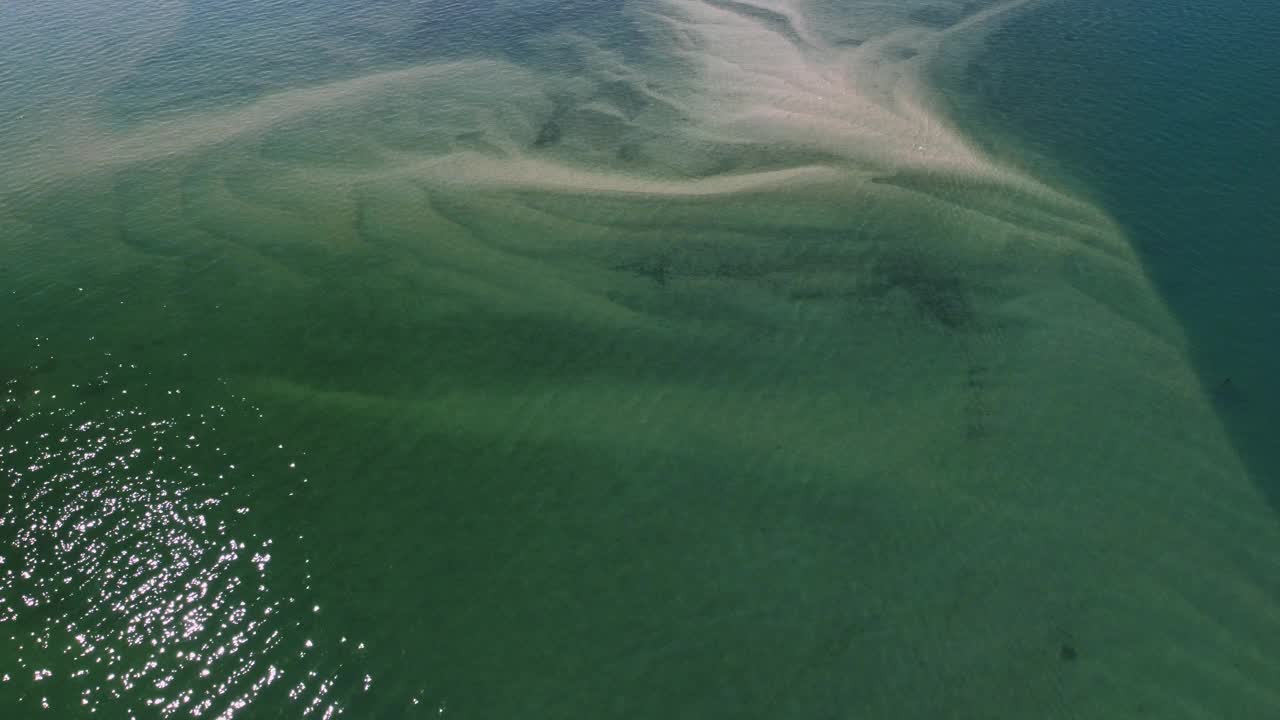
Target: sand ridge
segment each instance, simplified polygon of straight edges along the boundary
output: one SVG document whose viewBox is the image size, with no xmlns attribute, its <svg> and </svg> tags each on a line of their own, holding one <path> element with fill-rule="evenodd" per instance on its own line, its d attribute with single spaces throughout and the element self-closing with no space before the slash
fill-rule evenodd
<svg viewBox="0 0 1280 720">
<path fill-rule="evenodd" d="M 1089 202 L 985 156 L 948 121 L 924 73 L 1025 3 L 708 1 L 660 0 L 626 7 L 649 44 L 628 54 L 575 30 L 547 34 L 546 56 L 578 58 L 576 69 L 498 57 L 417 64 L 270 95 L 245 105 L 111 130 L 83 117 L 37 174 L 110 202 L 43 218 L 17 190 L 6 227 L 16 239 L 111 225 L 112 267 L 147 267 L 175 286 L 196 285 L 227 307 L 183 306 L 215 340 L 235 386 L 268 406 L 357 481 L 323 499 L 349 517 L 376 517 L 400 499 L 379 482 L 393 476 L 432 497 L 461 492 L 496 518 L 497 548 L 451 576 L 465 612 L 425 593 L 420 603 L 454 622 L 405 632 L 418 647 L 460 648 L 493 664 L 504 683 L 468 699 L 495 718 L 521 713 L 533 697 L 548 714 L 610 716 L 620 696 L 634 698 L 623 715 L 657 717 L 666 698 L 771 717 L 1196 717 L 1210 707 L 1272 708 L 1275 561 L 1255 548 L 1277 547 L 1280 534 L 1197 382 L 1181 334 L 1116 224 Z M 449 569 L 446 548 L 469 543 L 471 526 L 427 505 L 424 526 L 366 523 L 343 530 L 368 542 L 375 532 L 388 566 Z M 334 571 L 368 579 L 351 596 L 381 608 L 390 579 L 346 546 L 331 548 Z M 164 252 L 178 241 L 223 263 L 196 273 Z M 599 679 L 570 702 L 536 683 L 549 675 L 562 685 L 584 675 Z M 378 427 L 378 453 L 351 453 L 343 429 Z M 456 659 L 443 651 L 419 660 L 447 688 Z M 577 532 L 580 557 L 567 558 L 545 538 Z M 671 548 L 657 564 L 628 554 L 628 547 Z M 630 622 L 608 622 L 586 611 L 603 606 Z M 423 552 L 422 526 L 437 544 Z"/>
</svg>

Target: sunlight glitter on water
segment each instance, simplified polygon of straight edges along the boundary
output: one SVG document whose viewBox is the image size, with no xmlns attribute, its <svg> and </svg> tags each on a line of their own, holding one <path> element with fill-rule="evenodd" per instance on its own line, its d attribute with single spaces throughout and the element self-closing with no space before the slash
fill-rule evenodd
<svg viewBox="0 0 1280 720">
<path fill-rule="evenodd" d="M 100 702 L 135 713 L 230 718 L 274 690 L 288 695 L 303 716 L 330 717 L 343 711 L 334 689 L 366 692 L 374 679 L 363 671 L 338 672 L 333 663 L 312 657 L 322 649 L 303 631 L 301 617 L 318 614 L 319 606 L 273 592 L 270 587 L 274 540 L 237 532 L 237 518 L 250 511 L 227 491 L 217 494 L 201 478 L 212 467 L 223 488 L 241 472 L 229 451 L 205 443 L 227 419 L 228 408 L 216 405 L 183 418 L 155 417 L 134 406 L 95 412 L 84 402 L 74 407 L 43 406 L 19 416 L 0 441 L 0 470 L 9 489 L 0 525 L 5 541 L 0 556 L 0 627 L 10 645 L 1 692 L 10 693 L 22 706 L 64 712 L 71 709 L 51 706 L 48 697 L 79 697 L 79 711 L 95 712 Z"/>
</svg>

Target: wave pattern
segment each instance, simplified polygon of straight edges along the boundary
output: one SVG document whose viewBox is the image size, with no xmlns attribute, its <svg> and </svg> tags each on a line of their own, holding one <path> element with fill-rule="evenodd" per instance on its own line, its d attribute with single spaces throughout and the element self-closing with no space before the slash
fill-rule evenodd
<svg viewBox="0 0 1280 720">
<path fill-rule="evenodd" d="M 215 494 L 196 482 L 232 456 L 171 454 L 190 432 L 176 413 L 55 411 L 40 417 L 28 373 L 0 421 L 52 422 L 50 433 L 5 445 L 19 573 L 7 575 L 3 622 L 34 631 L 13 641 L 25 671 L 115 659 L 130 672 L 93 673 L 89 701 L 141 707 L 154 690 L 162 712 L 236 715 L 279 670 L 302 686 L 293 702 L 262 696 L 255 707 L 394 718 L 416 711 L 474 716 L 993 717 L 1199 717 L 1207 707 L 1238 707 L 1241 718 L 1273 706 L 1278 668 L 1263 639 L 1274 632 L 1276 528 L 1193 375 L 1181 335 L 1115 224 L 1088 199 L 988 157 L 950 121 L 930 68 L 962 60 L 981 35 L 1027 3 L 655 0 L 621 5 L 628 43 L 556 22 L 522 36 L 520 52 L 475 49 L 443 59 L 356 62 L 359 72 L 119 124 L 94 111 L 66 114 L 0 173 L 0 226 L 10 259 L 0 277 L 15 292 L 3 319 L 26 332 L 38 326 L 70 379 L 90 367 L 85 337 L 152 358 L 155 377 L 201 386 L 222 376 L 311 452 L 317 595 L 369 630 L 369 655 L 311 657 L 300 628 L 310 608 L 264 585 L 266 538 L 227 512 L 246 485 Z"/>
</svg>

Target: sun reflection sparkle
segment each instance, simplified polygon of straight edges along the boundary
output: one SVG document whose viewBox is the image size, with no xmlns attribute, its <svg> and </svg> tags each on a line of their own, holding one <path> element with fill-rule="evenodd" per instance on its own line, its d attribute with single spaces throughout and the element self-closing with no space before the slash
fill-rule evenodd
<svg viewBox="0 0 1280 720">
<path fill-rule="evenodd" d="M 202 469 L 221 468 L 206 475 L 222 478 L 219 488 L 235 487 L 235 474 L 244 472 L 216 439 L 218 425 L 228 421 L 228 406 L 217 404 L 160 418 L 138 406 L 119 406 L 148 393 L 126 387 L 71 406 L 57 403 L 53 393 L 11 418 L 0 440 L 0 480 L 7 492 L 0 521 L 0 642 L 8 643 L 0 691 L 27 707 L 66 717 L 109 708 L 111 717 L 182 716 L 228 720 L 272 694 L 292 700 L 299 716 L 331 718 L 343 713 L 346 698 L 368 691 L 374 679 L 338 654 L 315 660 L 308 653 L 320 643 L 313 633 L 303 636 L 299 617 L 317 615 L 320 606 L 271 591 L 272 563 L 279 563 L 272 539 L 236 530 L 251 504 L 202 481 Z M 163 393 L 171 402 L 186 403 L 178 390 Z M 110 384 L 107 374 L 89 384 Z"/>
</svg>

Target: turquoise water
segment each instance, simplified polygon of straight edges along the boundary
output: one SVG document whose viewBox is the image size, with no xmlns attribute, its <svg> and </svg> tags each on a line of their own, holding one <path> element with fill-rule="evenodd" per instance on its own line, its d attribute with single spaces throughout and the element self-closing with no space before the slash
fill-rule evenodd
<svg viewBox="0 0 1280 720">
<path fill-rule="evenodd" d="M 1267 422 L 1276 403 L 1277 151 L 1278 11 L 1250 3 L 902 2 L 703 1 L 259 3 L 155 1 L 0 7 L 0 478 L 0 710 L 8 717 L 522 717 L 999 718 L 1264 717 L 1279 705 L 1277 464 Z"/>
</svg>

